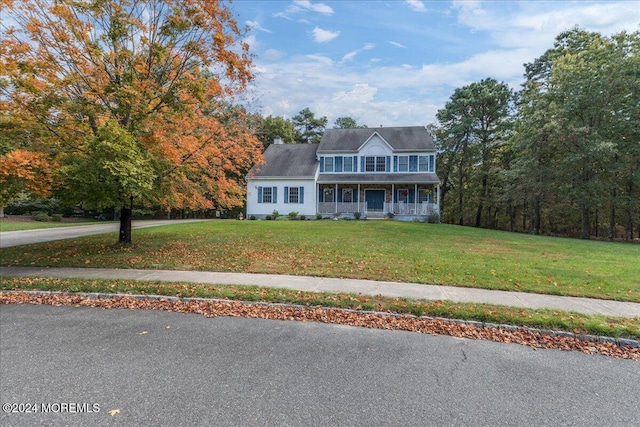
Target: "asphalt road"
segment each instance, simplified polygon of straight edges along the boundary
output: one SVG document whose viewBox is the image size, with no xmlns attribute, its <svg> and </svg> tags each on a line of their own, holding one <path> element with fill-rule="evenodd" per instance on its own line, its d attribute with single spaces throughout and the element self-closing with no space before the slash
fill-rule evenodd
<svg viewBox="0 0 640 427">
<path fill-rule="evenodd" d="M 0 233 L 0 248 L 58 240 L 68 239 L 106 233 L 119 232 L 119 222 L 107 222 L 102 224 L 97 224 L 74 226 L 40 229 L 13 231 L 4 232 Z M 143 220 L 143 221 L 132 221 L 132 229 L 174 224 L 184 222 L 202 221 L 200 220 Z"/>
<path fill-rule="evenodd" d="M 2 404 L 38 404 L 39 413 L 1 413 L 0 425 L 58 425 L 81 426 L 122 425 L 249 425 L 316 425 L 517 426 L 521 425 L 578 426 L 638 426 L 640 409 L 640 362 L 554 350 L 536 350 L 518 345 L 323 324 L 222 317 L 209 319 L 199 315 L 154 311 L 105 310 L 81 307 L 26 306 L 0 306 L 0 397 Z M 65 410 L 93 409 L 91 413 L 59 413 Z M 46 409 L 58 412 L 41 413 L 43 403 Z"/>
</svg>

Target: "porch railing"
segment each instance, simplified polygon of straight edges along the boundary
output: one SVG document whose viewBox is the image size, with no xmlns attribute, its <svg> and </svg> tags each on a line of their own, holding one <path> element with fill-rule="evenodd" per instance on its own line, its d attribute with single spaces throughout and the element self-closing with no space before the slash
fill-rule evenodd
<svg viewBox="0 0 640 427">
<path fill-rule="evenodd" d="M 337 202 L 318 202 L 318 213 L 322 214 L 349 213 L 356 213 L 354 212 L 367 213 L 367 203 L 365 202 L 355 203 Z"/>
<path fill-rule="evenodd" d="M 439 212 L 438 205 L 433 203 L 429 203 L 425 201 L 417 204 L 411 203 L 384 203 L 383 209 L 379 210 L 371 210 L 371 212 L 384 213 L 392 212 L 397 215 L 430 215 Z M 335 202 L 318 202 L 318 214 L 342 214 L 359 212 L 365 214 L 369 213 L 366 202 L 355 203 Z"/>
<path fill-rule="evenodd" d="M 416 204 L 414 203 L 410 203 L 402 202 L 390 204 L 391 211 L 395 214 L 402 215 L 429 215 L 434 213 L 438 213 L 438 205 L 424 201 Z"/>
</svg>

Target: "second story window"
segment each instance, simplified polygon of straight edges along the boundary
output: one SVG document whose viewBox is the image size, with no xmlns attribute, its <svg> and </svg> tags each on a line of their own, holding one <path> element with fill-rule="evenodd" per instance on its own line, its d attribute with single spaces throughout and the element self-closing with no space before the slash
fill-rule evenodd
<svg viewBox="0 0 640 427">
<path fill-rule="evenodd" d="M 351 156 L 345 156 L 343 159 L 343 171 L 346 172 L 353 172 L 353 157 Z"/>
<path fill-rule="evenodd" d="M 402 156 L 394 156 L 394 170 L 397 172 L 435 172 L 435 157 L 432 153 L 431 155 L 420 156 L 416 155 Z"/>
<path fill-rule="evenodd" d="M 365 172 L 386 172 L 386 156 L 366 156 L 365 159 Z"/>
<path fill-rule="evenodd" d="M 332 157 L 324 157 L 324 172 L 333 172 L 334 170 L 334 158 Z"/>
</svg>

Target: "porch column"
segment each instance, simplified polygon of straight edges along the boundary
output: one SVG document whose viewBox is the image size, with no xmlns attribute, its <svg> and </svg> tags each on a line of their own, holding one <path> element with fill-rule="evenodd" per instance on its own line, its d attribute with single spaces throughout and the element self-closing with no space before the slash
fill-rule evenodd
<svg viewBox="0 0 640 427">
<path fill-rule="evenodd" d="M 437 199 L 436 197 L 437 203 L 437 209 L 439 214 L 440 212 L 440 184 L 438 184 L 437 187 Z"/>
<path fill-rule="evenodd" d="M 363 213 L 364 209 L 361 209 L 360 202 L 360 184 L 358 184 L 357 189 L 357 202 L 358 206 L 357 208 L 359 212 Z"/>
<path fill-rule="evenodd" d="M 396 184 L 392 183 L 391 196 L 391 207 L 389 211 L 395 214 L 396 213 L 394 207 L 395 189 L 395 185 Z"/>
<path fill-rule="evenodd" d="M 337 213 L 338 213 L 338 185 L 336 182 L 335 186 L 335 190 L 334 194 L 335 200 L 335 207 L 334 212 Z"/>
<path fill-rule="evenodd" d="M 418 183 L 414 184 L 414 214 L 417 214 L 418 212 L 418 188 L 417 184 Z"/>
</svg>

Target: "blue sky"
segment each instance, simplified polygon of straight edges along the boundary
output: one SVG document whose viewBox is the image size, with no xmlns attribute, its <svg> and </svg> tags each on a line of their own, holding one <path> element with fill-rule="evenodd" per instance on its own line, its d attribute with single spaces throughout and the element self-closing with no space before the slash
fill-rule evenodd
<svg viewBox="0 0 640 427">
<path fill-rule="evenodd" d="M 622 31 L 640 30 L 640 1 L 429 1 L 425 0 L 337 1 L 297 1 L 235 0 L 231 5 L 239 25 L 252 28 L 245 39 L 253 52 L 256 78 L 250 89 L 251 110 L 262 114 L 290 118 L 307 106 L 318 116 L 327 116 L 329 128 L 338 117 L 349 116 L 370 127 L 424 125 L 434 122 L 437 110 L 442 108 L 456 88 L 490 77 L 505 82 L 515 89 L 519 88 L 524 70 L 523 64 L 532 61 L 553 46 L 554 38 L 561 32 L 576 26 L 609 36 Z"/>
</svg>

